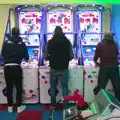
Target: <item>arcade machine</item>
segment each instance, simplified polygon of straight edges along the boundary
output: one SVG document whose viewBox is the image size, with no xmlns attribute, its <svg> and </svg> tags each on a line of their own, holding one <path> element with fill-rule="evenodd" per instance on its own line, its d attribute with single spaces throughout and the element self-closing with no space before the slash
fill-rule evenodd
<svg viewBox="0 0 120 120">
<path fill-rule="evenodd" d="M 4 72 L 3 68 L 0 68 L 0 104 L 4 104 L 7 103 L 6 94 L 6 85 L 4 77 Z"/>
<path fill-rule="evenodd" d="M 74 31 L 75 31 L 74 27 L 75 23 L 74 18 L 74 10 L 71 6 L 67 5 L 50 5 L 46 7 L 46 18 L 47 22 L 46 29 L 46 33 L 45 38 L 46 36 L 46 42 L 51 39 L 54 33 L 53 33 L 56 26 L 60 26 L 62 27 L 64 32 L 66 36 L 70 41 L 72 45 L 76 47 L 77 50 L 77 45 L 75 46 L 74 44 L 77 39 L 76 39 Z M 79 89 L 81 92 L 82 95 L 83 93 L 83 67 L 78 65 L 78 60 L 74 59 L 70 62 L 69 77 L 69 93 L 71 94 L 75 89 Z M 43 103 L 50 103 L 50 76 L 50 70 L 48 66 L 49 65 L 48 61 L 44 61 L 44 66 L 41 66 L 39 70 L 40 76 L 39 75 L 40 85 L 40 102 Z M 62 94 L 61 86 L 59 83 L 56 91 L 57 99 L 58 100 L 59 100 Z"/>
<path fill-rule="evenodd" d="M 39 93 L 38 86 L 38 64 L 39 56 L 40 50 L 39 52 L 40 46 L 40 38 L 41 30 L 42 12 L 43 8 L 39 5 L 19 5 L 14 9 L 11 10 L 14 11 L 14 16 L 16 16 L 16 24 L 15 26 L 19 27 L 20 31 L 20 35 L 23 39 L 23 41 L 27 46 L 30 58 L 29 63 L 28 63 L 23 60 L 21 66 L 23 70 L 23 91 L 24 89 L 23 96 L 23 102 L 26 103 L 37 103 L 39 102 L 39 98 L 38 91 Z M 11 31 L 7 32 L 8 29 L 12 30 L 11 29 L 11 25 L 10 16 L 9 14 L 7 26 L 6 28 L 5 37 L 9 35 L 9 36 L 11 35 Z M 16 91 L 14 94 L 15 97 L 16 93 Z M 2 99 L 1 96 L 0 99 Z"/>
<path fill-rule="evenodd" d="M 78 31 L 80 35 L 79 37 L 80 37 L 81 48 L 83 61 L 84 66 L 94 66 L 94 64 L 93 57 L 95 52 L 96 46 L 101 40 L 102 36 L 102 26 L 101 28 L 102 24 L 102 12 L 104 8 L 102 6 L 90 5 L 86 6 L 88 5 L 78 5 L 76 8 L 77 13 L 78 15 L 79 25 L 79 29 Z"/>
<path fill-rule="evenodd" d="M 97 85 L 99 68 L 97 67 L 95 67 L 95 65 L 93 61 L 94 53 L 95 53 L 96 45 L 100 42 L 102 38 L 102 34 L 104 34 L 100 31 L 102 31 L 102 13 L 106 11 L 103 6 L 99 5 L 78 5 L 76 8 L 77 13 L 78 17 L 79 24 L 79 28 L 78 32 L 80 36 L 81 47 L 81 51 L 83 60 L 84 70 L 84 99 L 88 102 L 93 102 L 95 99 L 95 95 L 93 94 L 93 90 Z M 114 95 L 113 90 L 111 82 L 108 82 L 106 89 Z"/>
<path fill-rule="evenodd" d="M 25 79 L 23 83 L 24 93 L 23 98 L 24 96 L 24 103 L 35 103 L 39 102 L 39 98 L 38 81 L 38 67 L 40 55 L 40 47 L 41 40 L 40 42 L 42 31 L 42 24 L 43 8 L 39 5 L 20 5 L 15 8 L 17 14 L 18 24 L 17 24 L 20 30 L 21 36 L 26 45 L 27 46 L 30 58 L 28 63 L 27 64 L 24 60 L 22 63 L 23 70 L 24 75 L 24 79 Z"/>
</svg>

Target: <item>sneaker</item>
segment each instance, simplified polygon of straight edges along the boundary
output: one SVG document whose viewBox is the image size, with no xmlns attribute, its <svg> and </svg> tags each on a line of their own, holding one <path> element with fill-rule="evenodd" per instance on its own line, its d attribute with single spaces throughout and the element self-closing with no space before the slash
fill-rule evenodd
<svg viewBox="0 0 120 120">
<path fill-rule="evenodd" d="M 8 112 L 11 113 L 13 112 L 13 106 L 9 107 L 8 108 Z"/>
<path fill-rule="evenodd" d="M 23 105 L 17 108 L 17 112 L 19 113 L 23 112 L 26 108 L 26 107 L 27 106 Z"/>
</svg>

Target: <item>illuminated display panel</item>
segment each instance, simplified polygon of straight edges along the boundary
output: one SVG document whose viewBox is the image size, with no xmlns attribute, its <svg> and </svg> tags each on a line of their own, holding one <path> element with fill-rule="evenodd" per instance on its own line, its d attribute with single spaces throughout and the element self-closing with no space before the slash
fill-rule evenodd
<svg viewBox="0 0 120 120">
<path fill-rule="evenodd" d="M 101 31 L 101 12 L 93 10 L 83 10 L 85 11 L 81 11 L 79 12 L 79 16 L 80 28 L 81 32 L 84 32 L 81 37 L 82 41 L 81 40 L 82 44 L 83 45 L 96 45 L 100 42 L 101 38 L 101 34 L 85 34 L 86 32 L 93 33 L 100 33 Z"/>
<path fill-rule="evenodd" d="M 66 33 L 73 32 L 73 11 L 72 13 L 71 9 L 66 9 L 61 7 L 57 7 L 53 9 L 50 9 L 47 14 L 47 31 L 48 33 L 52 33 L 54 34 L 55 27 L 57 26 L 61 26 L 63 30 L 63 32 L 68 32 Z M 66 34 L 66 36 L 71 42 L 73 45 L 73 35 L 71 34 Z M 51 39 L 53 35 L 47 35 L 47 40 L 50 40 Z"/>
<path fill-rule="evenodd" d="M 39 35 L 41 31 L 41 26 L 42 12 L 38 11 L 40 12 L 34 11 L 22 11 L 18 13 L 19 17 L 18 15 L 19 19 L 19 25 L 20 33 L 22 34 L 21 37 L 23 38 L 23 42 L 28 46 L 28 51 L 30 58 L 30 62 L 37 64 L 38 62 L 39 51 L 40 41 L 40 35 Z M 25 35 L 26 34 L 28 35 Z M 24 60 L 23 61 L 24 63 Z"/>
</svg>

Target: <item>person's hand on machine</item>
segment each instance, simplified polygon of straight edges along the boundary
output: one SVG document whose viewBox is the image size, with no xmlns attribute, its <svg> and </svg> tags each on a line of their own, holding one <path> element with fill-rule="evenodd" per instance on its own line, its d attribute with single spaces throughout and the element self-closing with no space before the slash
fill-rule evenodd
<svg viewBox="0 0 120 120">
<path fill-rule="evenodd" d="M 96 62 L 95 65 L 96 67 L 100 67 L 100 63 Z"/>
<path fill-rule="evenodd" d="M 98 60 L 94 59 L 95 67 L 100 67 L 101 65 L 100 58 L 96 59 Z"/>
<path fill-rule="evenodd" d="M 32 59 L 30 56 L 27 62 L 30 63 Z"/>
</svg>

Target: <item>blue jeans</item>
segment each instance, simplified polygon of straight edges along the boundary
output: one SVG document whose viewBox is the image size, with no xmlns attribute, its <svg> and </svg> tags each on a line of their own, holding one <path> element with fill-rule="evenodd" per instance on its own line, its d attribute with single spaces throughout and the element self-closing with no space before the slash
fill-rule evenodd
<svg viewBox="0 0 120 120">
<path fill-rule="evenodd" d="M 52 70 L 51 68 L 50 73 L 50 81 L 51 89 L 50 87 L 51 91 L 51 106 L 54 106 L 56 103 L 56 90 L 58 89 L 56 89 L 59 79 L 60 81 L 62 86 L 63 96 L 65 96 L 69 94 L 68 85 L 68 70 Z M 68 102 L 64 102 L 64 108 L 68 108 Z"/>
</svg>

